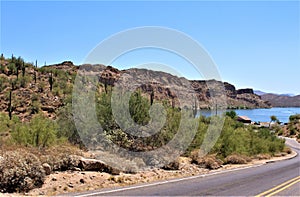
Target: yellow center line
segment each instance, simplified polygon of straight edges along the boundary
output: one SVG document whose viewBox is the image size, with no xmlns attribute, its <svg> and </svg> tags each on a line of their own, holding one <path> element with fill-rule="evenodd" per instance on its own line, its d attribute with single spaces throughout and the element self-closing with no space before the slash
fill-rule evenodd
<svg viewBox="0 0 300 197">
<path fill-rule="evenodd" d="M 286 189 L 299 182 L 300 182 L 300 178 L 299 180 L 297 180 L 282 188 L 276 191 L 275 191 L 268 195 L 265 196 L 268 197 L 269 197 L 274 195 Z"/>
<path fill-rule="evenodd" d="M 266 191 L 255 196 L 255 197 L 259 197 L 264 196 L 267 194 L 271 193 L 278 189 L 287 185 L 293 182 L 294 181 L 298 181 L 300 180 L 300 176 L 296 177 L 281 184 L 277 186 Z"/>
</svg>

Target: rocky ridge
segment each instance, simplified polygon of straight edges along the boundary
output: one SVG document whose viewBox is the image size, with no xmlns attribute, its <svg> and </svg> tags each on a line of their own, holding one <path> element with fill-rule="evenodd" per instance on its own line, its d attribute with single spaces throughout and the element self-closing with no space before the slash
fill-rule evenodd
<svg viewBox="0 0 300 197">
<path fill-rule="evenodd" d="M 17 115 L 24 121 L 28 120 L 35 112 L 36 107 L 50 118 L 55 119 L 57 110 L 63 105 L 72 93 L 72 88 L 77 72 L 83 68 L 85 73 L 92 73 L 97 75 L 99 82 L 103 84 L 100 91 L 104 91 L 107 86 L 115 86 L 119 84 L 129 87 L 142 90 L 145 96 L 149 96 L 153 94 L 154 100 L 167 100 L 170 104 L 182 107 L 193 105 L 197 99 L 197 109 L 209 109 L 215 106 L 216 100 L 221 99 L 227 102 L 220 105 L 230 108 L 267 108 L 271 107 L 270 103 L 261 99 L 261 97 L 255 94 L 252 89 L 245 89 L 237 90 L 234 85 L 224 82 L 213 80 L 188 80 L 184 78 L 180 78 L 164 72 L 141 69 L 137 69 L 119 70 L 110 66 L 85 64 L 80 67 L 76 66 L 70 61 L 66 61 L 61 63 L 37 68 L 33 66 L 27 66 L 24 79 L 26 79 L 26 84 L 16 84 L 17 88 L 13 89 L 13 114 Z M 10 62 L 2 61 L 1 64 L 0 78 L 2 78 L 2 90 L 0 92 L 0 110 L 7 113 L 8 99 L 8 95 L 11 88 L 11 81 L 16 80 L 16 76 L 10 73 L 8 67 Z M 53 90 L 50 90 L 49 77 L 53 77 Z M 36 82 L 32 79 L 36 77 Z"/>
<path fill-rule="evenodd" d="M 300 95 L 295 96 L 281 95 L 274 94 L 268 93 L 269 94 L 265 94 L 261 95 L 261 98 L 266 101 L 268 101 L 273 105 L 271 106 L 278 107 L 300 107 Z"/>
</svg>

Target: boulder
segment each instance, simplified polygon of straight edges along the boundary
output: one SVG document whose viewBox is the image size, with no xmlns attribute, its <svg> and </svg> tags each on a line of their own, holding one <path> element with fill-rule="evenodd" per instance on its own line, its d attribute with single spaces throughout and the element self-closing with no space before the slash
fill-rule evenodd
<svg viewBox="0 0 300 197">
<path fill-rule="evenodd" d="M 162 167 L 162 169 L 169 170 L 179 170 L 180 168 L 180 163 L 179 158 Z"/>
<path fill-rule="evenodd" d="M 44 163 L 43 165 L 42 163 L 42 166 L 44 170 L 46 175 L 50 175 L 52 170 L 50 165 L 48 163 Z"/>
<path fill-rule="evenodd" d="M 107 165 L 106 163 L 100 160 L 92 159 L 81 158 L 79 164 L 79 168 L 86 171 L 95 171 L 106 172 L 111 174 L 116 175 L 120 174 L 120 170 L 117 169 Z"/>
</svg>

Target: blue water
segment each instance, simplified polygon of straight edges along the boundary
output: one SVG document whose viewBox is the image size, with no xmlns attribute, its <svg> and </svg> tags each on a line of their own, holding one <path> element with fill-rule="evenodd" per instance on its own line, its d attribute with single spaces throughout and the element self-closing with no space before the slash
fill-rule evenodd
<svg viewBox="0 0 300 197">
<path fill-rule="evenodd" d="M 291 115 L 300 114 L 300 108 L 271 108 L 269 109 L 247 109 L 233 110 L 240 116 L 245 116 L 249 117 L 252 121 L 259 122 L 269 122 L 270 120 L 270 116 L 274 115 L 275 116 L 279 119 L 280 122 L 287 123 L 289 120 L 289 118 Z M 198 112 L 205 116 L 210 116 L 211 112 L 212 111 L 205 110 L 201 110 Z"/>
</svg>

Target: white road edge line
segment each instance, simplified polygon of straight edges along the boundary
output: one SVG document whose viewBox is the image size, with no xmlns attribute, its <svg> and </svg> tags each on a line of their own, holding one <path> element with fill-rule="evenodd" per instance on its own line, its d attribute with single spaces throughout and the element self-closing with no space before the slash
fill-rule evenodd
<svg viewBox="0 0 300 197">
<path fill-rule="evenodd" d="M 105 191 L 101 191 L 92 193 L 77 195 L 73 196 L 76 197 L 85 197 L 95 195 L 105 194 L 117 192 L 122 191 L 131 190 L 146 187 L 165 184 L 169 183 L 173 183 L 182 181 L 189 180 L 193 179 L 206 177 L 214 175 L 221 174 L 234 171 L 242 170 L 250 168 L 258 167 L 263 165 L 265 164 L 256 164 L 256 165 L 233 169 L 222 171 L 215 172 L 206 174 L 199 175 L 182 178 L 177 179 L 169 180 L 153 183 L 142 185 L 133 186 L 122 188 L 111 190 Z"/>
</svg>

